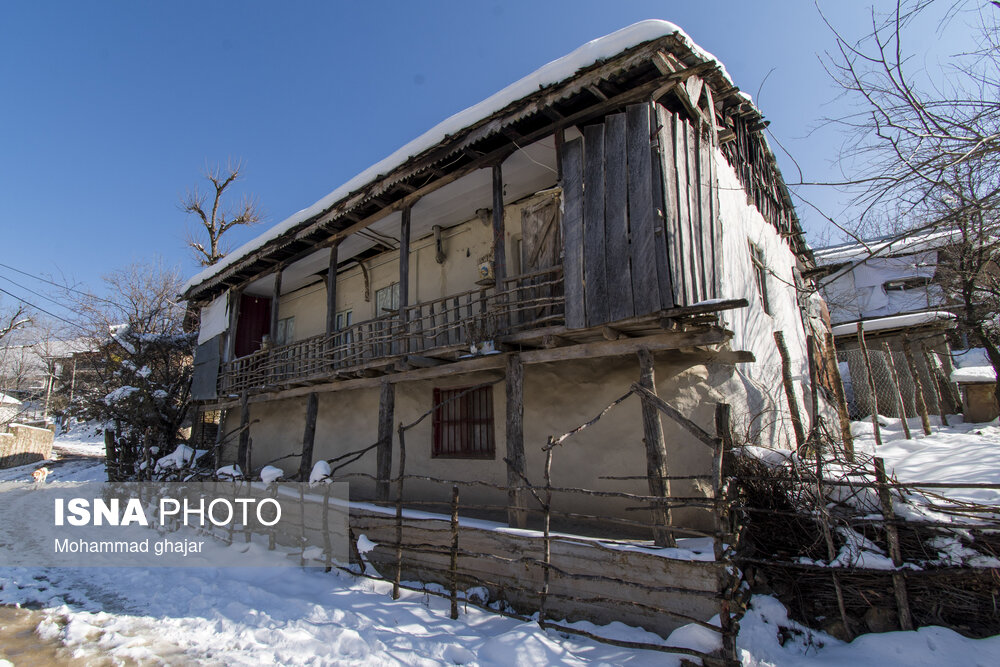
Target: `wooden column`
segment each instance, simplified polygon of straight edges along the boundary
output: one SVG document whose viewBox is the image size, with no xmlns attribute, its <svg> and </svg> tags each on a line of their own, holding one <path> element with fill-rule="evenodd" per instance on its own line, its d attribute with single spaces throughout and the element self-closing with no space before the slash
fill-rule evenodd
<svg viewBox="0 0 1000 667">
<path fill-rule="evenodd" d="M 904 399 L 898 373 L 888 343 L 883 341 L 881 345 L 882 350 L 887 362 L 891 377 L 896 390 L 895 392 L 897 400 L 899 416 L 904 433 L 905 439 L 909 440 L 912 437 L 907 420 L 905 399 Z"/>
<path fill-rule="evenodd" d="M 410 233 L 411 227 L 411 206 L 406 206 L 401 213 L 399 260 L 399 307 L 398 314 L 402 345 L 402 354 L 408 353 L 407 320 L 407 312 L 409 288 Z"/>
<path fill-rule="evenodd" d="M 782 331 L 776 331 L 773 335 L 781 360 L 782 367 L 781 371 L 784 390 L 789 409 L 797 447 L 801 448 L 805 443 L 805 435 L 801 419 L 800 411 L 792 379 L 788 349 Z"/>
<path fill-rule="evenodd" d="M 241 395 L 240 410 L 241 419 L 240 424 L 239 443 L 237 455 L 237 464 L 245 476 L 250 474 L 247 460 L 249 457 L 249 445 L 250 435 L 249 430 L 250 418 L 248 404 L 248 395 L 245 390 Z"/>
<path fill-rule="evenodd" d="M 277 342 L 277 329 L 279 318 L 279 306 L 282 277 L 282 270 L 278 269 L 275 274 L 271 305 L 270 339 L 273 347 Z"/>
<path fill-rule="evenodd" d="M 384 380 L 381 387 L 378 423 L 377 465 L 376 476 L 377 480 L 376 499 L 380 501 L 387 501 L 389 497 L 392 456 L 392 448 L 394 408 L 394 385 Z"/>
<path fill-rule="evenodd" d="M 299 481 L 308 482 L 311 473 L 313 461 L 313 451 L 315 434 L 318 411 L 318 395 L 314 392 L 309 394 L 307 406 L 304 435 L 303 436 L 303 446 L 299 469 Z"/>
<path fill-rule="evenodd" d="M 235 357 L 235 345 L 239 320 L 242 290 L 234 288 L 229 293 L 229 325 L 225 355 L 224 361 L 232 361 Z"/>
<path fill-rule="evenodd" d="M 523 366 L 519 354 L 512 354 L 507 358 L 506 375 L 506 437 L 508 476 L 508 523 L 510 527 L 527 528 L 527 515 L 525 511 L 525 494 L 523 488 L 523 479 L 526 473 L 523 436 Z"/>
<path fill-rule="evenodd" d="M 667 479 L 666 448 L 659 411 L 648 400 L 642 399 L 642 407 L 643 429 L 647 463 L 647 477 L 650 496 L 669 497 L 669 484 Z M 654 539 L 656 546 L 663 547 L 676 545 L 669 527 L 672 523 L 669 506 L 664 505 L 653 510 Z M 639 348 L 638 353 L 640 372 L 639 384 L 656 394 L 653 357 L 647 348 Z"/>
<path fill-rule="evenodd" d="M 327 336 L 331 335 L 336 329 L 336 307 L 337 285 L 337 272 L 339 248 L 339 244 L 334 244 L 330 250 L 329 266 L 326 285 L 327 289 L 327 305 L 326 332 Z"/>
<path fill-rule="evenodd" d="M 496 282 L 496 288 L 498 292 L 503 290 L 506 273 L 505 233 L 503 191 L 503 180 L 501 163 L 497 162 L 492 168 L 493 205 L 492 222 L 494 241 L 494 274 Z"/>
</svg>

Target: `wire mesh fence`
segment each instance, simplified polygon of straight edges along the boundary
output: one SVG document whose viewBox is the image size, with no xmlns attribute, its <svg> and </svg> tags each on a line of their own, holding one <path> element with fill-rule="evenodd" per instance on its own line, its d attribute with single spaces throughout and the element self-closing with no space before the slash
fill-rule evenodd
<svg viewBox="0 0 1000 667">
<path fill-rule="evenodd" d="M 898 339 L 891 342 L 870 340 L 864 349 L 860 346 L 838 349 L 837 356 L 851 418 L 857 420 L 874 414 L 897 418 L 909 418 L 922 417 L 924 413 L 934 415 L 954 414 L 961 411 L 961 402 L 957 386 L 950 381 L 951 361 L 947 352 L 918 343 L 899 344 Z"/>
</svg>

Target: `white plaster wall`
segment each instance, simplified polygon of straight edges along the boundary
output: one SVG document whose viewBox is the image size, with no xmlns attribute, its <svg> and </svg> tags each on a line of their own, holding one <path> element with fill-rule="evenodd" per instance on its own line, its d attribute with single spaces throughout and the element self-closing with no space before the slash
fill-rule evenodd
<svg viewBox="0 0 1000 667">
<path fill-rule="evenodd" d="M 734 333 L 732 349 L 753 351 L 757 362 L 737 364 L 737 374 L 747 391 L 748 409 L 741 415 L 734 407 L 734 421 L 745 431 L 756 433 L 762 428 L 760 445 L 794 448 L 794 438 L 781 379 L 781 361 L 773 336 L 774 331 L 783 331 L 792 364 L 792 373 L 804 426 L 808 429 L 808 368 L 805 333 L 797 300 L 793 270 L 797 259 L 788 244 L 747 199 L 746 194 L 735 173 L 719 150 L 715 154 L 719 183 L 720 218 L 723 240 L 723 251 L 721 281 L 722 299 L 746 298 L 750 307 L 723 312 L 723 319 Z M 762 249 L 768 270 L 767 284 L 771 315 L 764 312 L 752 267 L 748 242 L 752 242 Z"/>
</svg>

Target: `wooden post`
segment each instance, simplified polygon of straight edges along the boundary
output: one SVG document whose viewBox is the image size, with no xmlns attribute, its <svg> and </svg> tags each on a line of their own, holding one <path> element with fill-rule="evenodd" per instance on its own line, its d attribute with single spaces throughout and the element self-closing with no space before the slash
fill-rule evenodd
<svg viewBox="0 0 1000 667">
<path fill-rule="evenodd" d="M 894 384 L 895 384 L 899 415 L 904 433 L 905 439 L 911 439 L 911 433 L 907 422 L 906 409 L 898 374 L 888 343 L 882 342 L 881 347 L 886 359 Z"/>
<path fill-rule="evenodd" d="M 527 528 L 527 518 L 522 480 L 526 472 L 523 436 L 523 366 L 519 354 L 512 354 L 507 357 L 506 376 L 506 440 L 508 467 L 507 483 L 508 487 L 508 523 L 510 527 Z"/>
<path fill-rule="evenodd" d="M 818 388 L 818 371 L 815 353 L 815 341 L 813 335 L 807 335 L 807 361 L 809 374 L 811 411 L 810 412 L 810 424 L 809 435 L 811 436 L 818 431 L 819 423 L 819 408 L 818 403 L 819 399 Z M 817 445 L 816 456 L 820 457 L 819 445 Z"/>
<path fill-rule="evenodd" d="M 235 357 L 235 348 L 242 296 L 242 291 L 234 288 L 229 293 L 229 313 L 230 317 L 225 358 L 224 361 L 232 361 Z"/>
<path fill-rule="evenodd" d="M 398 475 L 396 482 L 396 513 L 395 517 L 396 551 L 396 561 L 392 595 L 393 599 L 400 599 L 400 588 L 402 561 L 403 545 L 402 539 L 403 535 L 403 500 L 405 473 L 405 429 L 401 423 L 398 430 L 399 450 Z"/>
<path fill-rule="evenodd" d="M 790 360 L 787 346 L 784 339 L 783 332 L 777 330 L 773 335 L 781 359 L 782 369 L 782 380 L 791 417 L 797 448 L 801 448 L 805 443 L 805 435 L 801 419 L 799 405 L 795 394 L 790 367 Z"/>
<path fill-rule="evenodd" d="M 731 451 L 734 445 L 731 426 L 731 406 L 726 403 L 717 403 L 715 411 L 716 445 L 713 460 L 713 470 L 712 479 L 716 530 L 713 540 L 714 553 L 716 562 L 724 562 L 726 557 L 724 544 L 730 531 L 726 478 L 727 452 Z M 736 647 L 736 632 L 731 615 L 733 583 L 734 577 L 729 575 L 730 583 L 723 586 L 723 590 L 720 599 L 720 626 L 723 648 L 724 664 L 739 665 Z"/>
<path fill-rule="evenodd" d="M 822 455 L 817 455 L 816 468 L 816 481 L 817 507 L 818 511 L 817 518 L 821 525 L 827 549 L 828 563 L 832 563 L 836 556 L 836 550 L 830 526 L 826 500 L 822 485 L 823 476 Z M 847 613 L 839 573 L 832 571 L 832 577 L 839 611 L 846 636 L 850 640 L 854 636 Z"/>
<path fill-rule="evenodd" d="M 300 459 L 300 463 L 298 475 L 299 480 L 303 482 L 308 482 L 312 468 L 313 451 L 318 409 L 318 395 L 314 392 L 309 394 L 307 405 L 302 455 Z"/>
<path fill-rule="evenodd" d="M 400 352 L 405 355 L 409 350 L 409 342 L 407 334 L 407 313 L 409 289 L 410 232 L 411 228 L 411 206 L 405 206 L 401 213 L 399 260 L 399 300 L 398 317 L 402 348 Z"/>
<path fill-rule="evenodd" d="M 826 345 L 832 356 L 828 357 L 835 400 L 837 404 L 838 417 L 840 425 L 842 442 L 847 460 L 853 463 L 854 459 L 853 436 L 850 429 L 850 416 L 838 363 L 837 363 L 835 342 L 832 333 L 826 333 Z"/>
<path fill-rule="evenodd" d="M 339 244 L 334 244 L 330 249 L 329 267 L 327 277 L 327 304 L 326 333 L 329 337 L 336 329 L 336 308 L 337 286 L 337 273 L 339 249 Z"/>
<path fill-rule="evenodd" d="M 223 440 L 225 434 L 224 431 L 227 419 L 228 410 L 222 408 L 219 412 L 219 421 L 213 451 L 213 465 L 216 470 L 221 467 Z"/>
<path fill-rule="evenodd" d="M 642 397 L 643 439 L 646 453 L 648 486 L 650 495 L 665 498 L 669 497 L 669 488 L 666 449 L 659 412 L 648 400 Z M 654 508 L 652 512 L 654 540 L 657 546 L 666 547 L 675 545 L 672 533 L 669 528 L 673 522 L 669 507 L 665 504 Z M 656 394 L 653 357 L 647 348 L 639 348 L 638 353 L 640 372 L 639 384 Z"/>
<path fill-rule="evenodd" d="M 892 575 L 898 615 L 901 630 L 908 631 L 913 629 L 912 619 L 908 601 L 908 594 L 903 575 L 899 569 L 903 564 L 899 543 L 898 531 L 895 524 L 896 516 L 893 510 L 891 496 L 887 482 L 883 458 L 875 457 L 874 462 L 878 493 L 883 516 L 890 556 L 896 569 Z"/>
<path fill-rule="evenodd" d="M 931 428 L 925 400 L 923 395 L 922 382 L 912 354 L 909 339 L 904 337 L 903 342 L 903 349 L 909 370 L 913 379 L 915 390 L 915 400 L 917 409 L 921 418 L 923 430 L 925 435 L 931 435 Z"/>
<path fill-rule="evenodd" d="M 505 234 L 502 167 L 499 161 L 492 166 L 493 211 L 492 216 L 492 224 L 494 240 L 493 244 L 494 250 L 494 273 L 497 293 L 503 291 L 506 274 Z"/>
<path fill-rule="evenodd" d="M 279 306 L 282 277 L 282 270 L 278 269 L 275 273 L 271 305 L 270 338 L 272 347 L 277 344 L 277 330 L 279 318 Z"/>
<path fill-rule="evenodd" d="M 551 534 L 550 530 L 552 493 L 551 486 L 551 466 L 553 453 L 554 441 L 550 435 L 545 451 L 546 455 L 545 466 L 543 471 L 545 486 L 545 497 L 543 523 L 543 560 L 542 587 L 540 593 L 540 600 L 538 616 L 538 622 L 541 629 L 545 629 L 546 610 L 550 579 L 551 559 Z"/>
<path fill-rule="evenodd" d="M 458 556 L 459 534 L 458 512 L 459 510 L 459 488 L 456 484 L 452 486 L 451 511 L 451 539 L 450 562 L 450 619 L 458 619 L 457 588 L 457 562 Z"/>
<path fill-rule="evenodd" d="M 240 413 L 241 417 L 240 428 L 239 444 L 237 456 L 237 463 L 241 468 L 244 475 L 249 475 L 248 463 L 250 446 L 249 441 L 250 436 L 249 429 L 250 416 L 248 406 L 248 395 L 245 390 L 241 395 L 240 408 Z"/>
<path fill-rule="evenodd" d="M 931 356 L 925 344 L 921 343 L 920 345 L 923 359 L 934 389 L 938 404 L 942 426 L 948 426 L 947 415 L 947 409 L 941 375 L 937 366 L 932 360 Z"/>
<path fill-rule="evenodd" d="M 858 340 L 865 366 L 872 404 L 872 413 L 871 417 L 873 425 L 875 441 L 876 447 L 881 447 L 882 443 L 881 437 L 880 426 L 878 422 L 878 401 L 877 396 L 868 349 L 865 341 L 863 324 L 860 320 L 857 324 L 857 330 Z"/>
<path fill-rule="evenodd" d="M 376 499 L 380 501 L 387 501 L 389 497 L 389 485 L 391 474 L 393 422 L 394 416 L 394 384 L 382 380 L 381 386 L 378 424 L 378 436 L 376 474 L 377 480 Z"/>
</svg>

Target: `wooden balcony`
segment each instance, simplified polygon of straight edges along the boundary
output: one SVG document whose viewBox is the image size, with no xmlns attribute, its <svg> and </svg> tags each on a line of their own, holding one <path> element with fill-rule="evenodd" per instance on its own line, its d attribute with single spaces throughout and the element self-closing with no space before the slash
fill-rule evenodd
<svg viewBox="0 0 1000 667">
<path fill-rule="evenodd" d="M 286 345 L 261 350 L 223 364 L 218 379 L 219 396 L 267 390 L 357 376 L 369 371 L 387 370 L 405 357 L 420 358 L 422 363 L 452 360 L 472 353 L 474 346 L 509 335 L 564 324 L 564 301 L 562 267 L 556 267 L 505 279 L 500 287 L 481 288 L 411 305 L 403 310 L 358 323 L 330 334 L 321 334 Z"/>
</svg>

